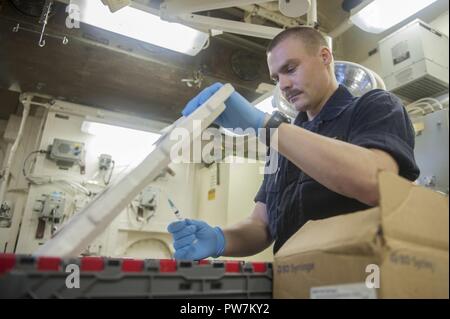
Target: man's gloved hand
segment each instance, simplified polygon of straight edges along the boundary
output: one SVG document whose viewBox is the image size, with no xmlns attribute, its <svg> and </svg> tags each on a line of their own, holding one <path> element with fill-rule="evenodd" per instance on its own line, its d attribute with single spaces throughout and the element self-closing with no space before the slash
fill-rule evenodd
<svg viewBox="0 0 450 319">
<path fill-rule="evenodd" d="M 244 130 L 248 128 L 253 128 L 257 133 L 259 128 L 263 126 L 265 115 L 264 113 L 253 106 L 242 96 L 239 93 L 235 92 L 225 101 L 226 108 L 222 114 L 217 119 L 215 123 L 225 128 L 234 128 L 232 129 L 240 128 Z M 189 115 L 205 102 L 220 89 L 224 85 L 221 83 L 216 83 L 201 91 L 198 95 L 188 102 L 182 112 L 183 116 L 187 116 Z"/>
<path fill-rule="evenodd" d="M 168 230 L 172 235 L 174 239 L 175 259 L 182 260 L 198 260 L 210 257 L 218 257 L 223 254 L 225 247 L 225 238 L 221 229 L 218 227 L 213 228 L 203 221 L 193 220 L 186 219 L 169 224 Z"/>
</svg>

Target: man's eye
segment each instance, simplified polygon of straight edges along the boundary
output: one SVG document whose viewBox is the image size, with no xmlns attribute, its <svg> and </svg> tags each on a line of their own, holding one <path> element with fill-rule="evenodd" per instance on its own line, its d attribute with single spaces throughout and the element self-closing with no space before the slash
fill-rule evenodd
<svg viewBox="0 0 450 319">
<path fill-rule="evenodd" d="M 289 67 L 287 70 L 288 73 L 293 73 L 296 69 L 296 67 Z"/>
</svg>

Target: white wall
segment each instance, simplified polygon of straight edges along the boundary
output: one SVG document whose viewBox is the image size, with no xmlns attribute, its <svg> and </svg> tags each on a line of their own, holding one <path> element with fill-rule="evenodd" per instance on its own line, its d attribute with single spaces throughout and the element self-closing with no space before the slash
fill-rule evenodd
<svg viewBox="0 0 450 319">
<path fill-rule="evenodd" d="M 238 163 L 230 164 L 229 198 L 228 205 L 227 224 L 232 225 L 248 217 L 255 207 L 254 198 L 262 183 L 264 175 L 259 170 L 265 166 L 260 162 L 255 164 L 249 163 L 242 164 Z M 273 260 L 273 253 L 272 246 L 271 246 L 259 254 L 247 258 L 248 260 L 257 261 L 263 261 L 268 262 Z"/>
<path fill-rule="evenodd" d="M 253 210 L 255 205 L 253 200 L 262 182 L 263 176 L 259 171 L 260 167 L 264 165 L 262 162 L 254 163 L 238 163 L 235 158 L 227 158 L 232 163 L 222 163 L 218 164 L 220 173 L 220 185 L 216 185 L 217 168 L 217 164 L 214 164 L 208 168 L 204 167 L 198 170 L 198 219 L 208 222 L 210 225 L 215 226 L 225 227 L 233 225 L 249 217 Z M 253 256 L 235 258 L 225 257 L 221 259 L 234 259 L 256 261 L 272 261 L 273 257 L 272 248 L 270 247 L 262 252 Z M 215 189 L 215 198 L 208 198 L 208 193 L 211 189 Z"/>
<path fill-rule="evenodd" d="M 209 167 L 203 167 L 199 165 L 197 172 L 198 188 L 197 196 L 198 208 L 197 218 L 206 222 L 214 226 L 218 226 L 223 227 L 227 225 L 228 204 L 229 190 L 230 168 L 228 164 L 221 163 L 219 164 L 213 164 Z M 219 174 L 219 180 L 217 180 L 217 174 Z M 214 194 L 209 195 L 210 191 Z"/>
<path fill-rule="evenodd" d="M 116 162 L 113 178 L 120 174 L 123 169 L 132 166 L 140 158 L 148 154 L 153 147 L 151 141 L 142 141 L 138 143 L 134 140 L 121 141 L 121 136 L 106 138 L 89 134 L 81 130 L 83 123 L 87 116 L 117 123 L 121 121 L 129 126 L 134 124 L 138 127 L 146 127 L 158 132 L 165 124 L 132 117 L 112 112 L 108 112 L 64 102 L 58 100 L 53 111 L 49 112 L 38 149 L 47 149 L 48 145 L 53 143 L 54 138 L 58 138 L 85 143 L 86 153 L 86 171 L 84 175 L 80 173 L 80 168 L 76 165 L 67 170 L 60 170 L 53 161 L 46 159 L 44 155 L 38 155 L 32 175 L 59 177 L 79 183 L 95 192 L 101 190 L 102 186 L 93 184 L 95 174 L 98 168 L 98 156 L 102 153 L 110 154 Z M 123 256 L 145 258 L 170 258 L 173 252 L 171 235 L 166 232 L 167 225 L 175 219 L 173 214 L 168 205 L 167 197 L 171 198 L 182 211 L 186 217 L 192 217 L 196 209 L 196 205 L 194 189 L 195 179 L 195 166 L 190 164 L 170 166 L 176 175 L 173 177 L 167 174 L 149 185 L 158 191 L 157 206 L 155 214 L 147 221 L 137 220 L 136 210 L 129 207 L 122 212 L 111 224 L 89 247 L 89 254 L 107 256 Z M 51 237 L 50 227 L 47 225 L 44 238 L 40 240 L 35 238 L 36 230 L 38 221 L 37 214 L 33 209 L 37 200 L 44 194 L 59 191 L 64 192 L 66 200 L 65 213 L 67 219 L 77 212 L 89 201 L 89 197 L 58 184 L 48 184 L 46 185 L 32 185 L 28 191 L 16 253 L 32 253 L 40 245 Z M 24 156 L 35 148 L 34 146 L 21 153 L 16 169 L 20 172 Z"/>
<path fill-rule="evenodd" d="M 204 220 L 212 225 L 227 226 L 248 218 L 254 207 L 253 199 L 261 184 L 263 176 L 258 172 L 262 163 L 256 164 L 221 163 L 217 171 L 217 163 L 208 168 L 198 164 L 179 164 L 170 166 L 175 173 L 174 177 L 167 175 L 150 184 L 158 191 L 158 204 L 155 215 L 147 222 L 137 220 L 135 210 L 129 206 L 90 244 L 86 253 L 93 255 L 112 256 L 118 257 L 123 256 L 141 258 L 171 258 L 173 253 L 172 238 L 166 229 L 168 224 L 176 219 L 168 204 L 167 197 L 171 198 L 179 209 L 184 217 Z M 101 191 L 102 187 L 91 183 L 96 173 L 99 155 L 103 153 L 110 154 L 116 162 L 115 176 L 146 152 L 142 152 L 148 145 L 128 143 L 122 143 L 119 136 L 107 138 L 91 135 L 81 130 L 86 117 L 106 120 L 114 118 L 116 123 L 122 118 L 124 122 L 132 123 L 134 119 L 117 113 L 101 111 L 88 107 L 57 101 L 53 110 L 49 112 L 42 130 L 42 137 L 36 144 L 36 139 L 39 135 L 40 119 L 30 119 L 27 127 L 26 136 L 13 170 L 16 177 L 13 181 L 14 188 L 23 188 L 22 201 L 17 201 L 16 230 L 21 222 L 21 228 L 15 252 L 24 254 L 33 253 L 37 248 L 51 237 L 51 230 L 48 224 L 43 239 L 35 239 L 38 220 L 37 214 L 33 209 L 41 195 L 58 191 L 63 192 L 66 199 L 65 214 L 67 220 L 83 208 L 90 201 L 89 197 L 58 184 L 32 185 L 29 189 L 21 173 L 23 160 L 27 154 L 36 149 L 46 149 L 57 138 L 80 142 L 84 143 L 86 150 L 86 171 L 84 175 L 80 173 L 80 168 L 76 165 L 66 170 L 59 169 L 55 163 L 42 154 L 38 155 L 32 172 L 33 176 L 49 176 L 62 178 L 79 183 L 95 192 Z M 271 248 L 263 253 L 247 258 L 238 259 L 270 261 L 273 259 Z M 0 230 L 0 244 L 12 237 L 18 237 Z M 149 122 L 148 127 L 154 126 L 159 130 L 162 124 Z M 146 126 L 142 119 L 135 119 L 139 127 Z M 214 188 L 216 194 L 208 199 L 208 192 Z M 11 252 L 14 246 L 12 241 L 8 247 Z M 18 122 L 21 118 L 15 117 L 13 121 Z"/>
<path fill-rule="evenodd" d="M 41 118 L 33 116 L 28 116 L 24 129 L 21 142 L 18 146 L 15 157 L 11 166 L 10 176 L 8 186 L 8 190 L 5 196 L 6 201 L 11 205 L 12 218 L 10 227 L 4 228 L 0 227 L 0 252 L 13 252 L 17 239 L 22 220 L 22 215 L 24 210 L 24 206 L 28 195 L 27 183 L 22 174 L 22 167 L 25 156 L 35 148 L 41 124 Z M 5 149 L 5 159 L 9 155 L 13 142 L 17 135 L 22 118 L 15 115 L 11 115 L 7 124 L 4 134 L 2 134 L 2 143 Z"/>
</svg>

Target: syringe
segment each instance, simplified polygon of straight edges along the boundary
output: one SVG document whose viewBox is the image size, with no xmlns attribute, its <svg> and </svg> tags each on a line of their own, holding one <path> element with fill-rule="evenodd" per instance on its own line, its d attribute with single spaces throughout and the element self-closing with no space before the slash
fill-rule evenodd
<svg viewBox="0 0 450 319">
<path fill-rule="evenodd" d="M 168 198 L 168 200 L 169 204 L 175 215 L 178 220 L 182 220 L 181 214 L 172 201 Z"/>
</svg>

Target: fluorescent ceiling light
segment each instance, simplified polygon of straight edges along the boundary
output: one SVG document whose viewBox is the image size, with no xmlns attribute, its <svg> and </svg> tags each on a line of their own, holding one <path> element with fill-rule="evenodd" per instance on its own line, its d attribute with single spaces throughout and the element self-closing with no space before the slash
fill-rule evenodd
<svg viewBox="0 0 450 319">
<path fill-rule="evenodd" d="M 119 126 L 96 122 L 86 120 L 83 121 L 81 130 L 86 133 L 97 136 L 103 136 L 108 137 L 113 140 L 120 139 L 127 139 L 125 140 L 138 139 L 146 142 L 142 144 L 153 144 L 161 135 L 161 134 L 145 131 Z"/>
<path fill-rule="evenodd" d="M 92 135 L 91 139 L 89 139 L 89 147 L 96 152 L 100 154 L 103 153 L 112 155 L 117 163 L 130 163 L 132 162 L 136 164 L 145 158 L 155 147 L 154 143 L 160 138 L 161 134 L 125 127 L 85 120 L 82 124 L 81 131 Z"/>
<path fill-rule="evenodd" d="M 145 42 L 169 49 L 178 52 L 194 56 L 204 47 L 209 37 L 207 33 L 202 32 L 178 23 L 172 23 L 161 20 L 159 16 L 137 9 L 130 7 L 125 7 L 114 13 L 110 12 L 107 6 L 103 5 L 100 0 L 71 0 L 71 4 L 79 6 L 80 12 L 80 21 L 87 24 Z"/>
<path fill-rule="evenodd" d="M 350 19 L 353 23 L 355 25 L 367 32 L 374 33 L 380 33 L 390 28 L 418 12 L 437 0 L 367 0 L 351 11 L 351 15 Z"/>
</svg>

